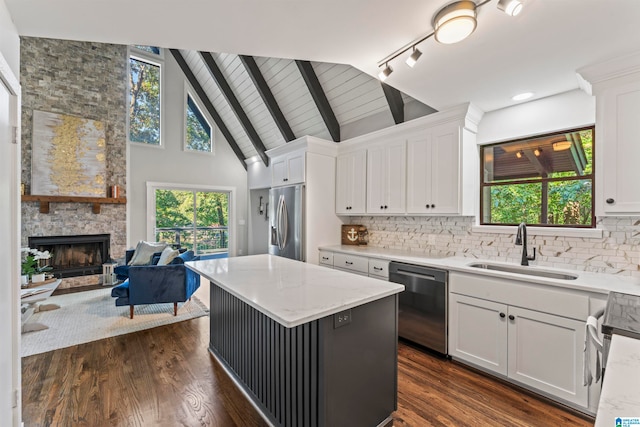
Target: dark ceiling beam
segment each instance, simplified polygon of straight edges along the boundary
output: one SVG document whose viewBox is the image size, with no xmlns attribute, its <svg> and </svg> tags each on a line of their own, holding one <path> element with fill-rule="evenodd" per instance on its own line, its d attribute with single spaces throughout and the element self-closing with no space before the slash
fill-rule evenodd
<svg viewBox="0 0 640 427">
<path fill-rule="evenodd" d="M 294 140 L 296 137 L 280 108 L 271 90 L 263 76 L 253 56 L 239 55 L 239 57 L 251 79 L 256 87 L 262 99 L 279 129 L 282 135 L 287 142 Z"/>
<path fill-rule="evenodd" d="M 548 168 L 543 163 L 540 158 L 535 155 L 533 151 L 529 148 L 525 148 L 522 152 L 531 164 L 542 177 L 547 177 L 549 172 Z"/>
<path fill-rule="evenodd" d="M 203 88 L 200 84 L 181 54 L 179 50 L 175 49 L 170 49 L 171 53 L 182 70 L 182 71 L 199 98 L 216 124 L 245 169 L 247 171 L 247 165 L 245 161 L 245 156 L 232 135 L 221 117 L 216 110 Z"/>
<path fill-rule="evenodd" d="M 216 63 L 210 52 L 200 52 L 200 54 L 211 75 L 239 121 L 254 147 L 256 151 L 266 166 L 269 166 L 269 159 L 265 152 L 266 149 L 259 135 L 253 126 L 233 91 L 227 82 L 222 72 Z"/>
<path fill-rule="evenodd" d="M 404 114 L 404 103 L 401 92 L 385 83 L 381 81 L 381 85 L 388 104 L 394 120 L 395 124 L 403 123 L 405 119 Z"/>
<path fill-rule="evenodd" d="M 314 100 L 317 107 L 333 140 L 336 142 L 340 142 L 340 126 L 324 92 L 311 63 L 308 61 L 295 60 L 296 64 L 301 73 L 311 95 Z"/>
</svg>

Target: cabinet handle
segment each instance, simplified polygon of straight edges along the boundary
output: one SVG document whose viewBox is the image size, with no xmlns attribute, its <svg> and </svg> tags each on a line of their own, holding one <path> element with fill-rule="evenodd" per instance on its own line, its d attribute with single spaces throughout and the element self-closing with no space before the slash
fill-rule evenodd
<svg viewBox="0 0 640 427">
<path fill-rule="evenodd" d="M 347 261 L 345 261 L 345 264 L 349 265 L 353 265 L 353 262 Z"/>
<path fill-rule="evenodd" d="M 429 204 L 426 204 L 425 207 L 426 208 L 428 209 L 430 207 Z"/>
<path fill-rule="evenodd" d="M 606 203 L 608 204 L 612 204 L 616 201 L 612 198 L 608 198 L 607 200 L 606 198 Z"/>
<path fill-rule="evenodd" d="M 515 320 L 515 316 L 513 315 L 509 315 L 509 319 L 511 320 Z"/>
<path fill-rule="evenodd" d="M 384 208 L 381 204 L 380 209 L 384 209 Z"/>
<path fill-rule="evenodd" d="M 435 204 L 433 204 L 432 203 L 431 208 L 435 208 Z"/>
<path fill-rule="evenodd" d="M 322 259 L 325 260 L 329 260 L 329 257 L 324 257 L 323 255 Z"/>
<path fill-rule="evenodd" d="M 389 207 L 386 205 L 385 204 L 384 209 L 387 209 Z"/>
<path fill-rule="evenodd" d="M 374 265 L 373 269 L 377 271 L 381 271 L 384 269 L 380 267 L 375 267 Z"/>
<path fill-rule="evenodd" d="M 499 315 L 501 318 L 505 318 L 506 316 L 506 314 L 502 312 L 500 312 Z"/>
</svg>

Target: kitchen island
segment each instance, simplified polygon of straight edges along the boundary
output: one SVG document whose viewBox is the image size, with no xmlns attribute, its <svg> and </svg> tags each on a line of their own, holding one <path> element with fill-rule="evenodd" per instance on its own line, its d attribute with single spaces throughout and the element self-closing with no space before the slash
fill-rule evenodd
<svg viewBox="0 0 640 427">
<path fill-rule="evenodd" d="M 374 426 L 387 424 L 397 404 L 397 294 L 405 288 L 401 285 L 269 255 L 243 257 L 187 262 L 186 266 L 211 281 L 210 350 L 270 423 L 279 426 Z"/>
</svg>

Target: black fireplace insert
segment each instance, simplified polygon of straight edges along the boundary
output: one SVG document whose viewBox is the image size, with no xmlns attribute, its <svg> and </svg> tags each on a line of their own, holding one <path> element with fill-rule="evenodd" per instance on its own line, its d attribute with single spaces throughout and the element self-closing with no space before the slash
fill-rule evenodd
<svg viewBox="0 0 640 427">
<path fill-rule="evenodd" d="M 52 255 L 48 264 L 54 269 L 50 272 L 56 277 L 61 278 L 98 274 L 102 274 L 102 264 L 110 261 L 110 234 L 97 234 L 92 235 L 50 236 L 32 236 L 28 239 L 29 247 L 44 251 L 48 250 Z"/>
</svg>

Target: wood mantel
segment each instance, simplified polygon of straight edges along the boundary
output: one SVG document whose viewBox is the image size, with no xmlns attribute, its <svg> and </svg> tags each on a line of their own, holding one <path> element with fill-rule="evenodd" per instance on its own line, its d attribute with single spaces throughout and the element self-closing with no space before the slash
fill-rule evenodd
<svg viewBox="0 0 640 427">
<path fill-rule="evenodd" d="M 101 197 L 86 197 L 64 196 L 25 195 L 21 196 L 23 202 L 40 202 L 40 213 L 47 214 L 50 210 L 49 204 L 52 202 L 63 203 L 90 203 L 94 206 L 92 210 L 94 214 L 99 214 L 101 211 L 101 204 L 126 204 L 126 197 L 113 198 Z"/>
</svg>

